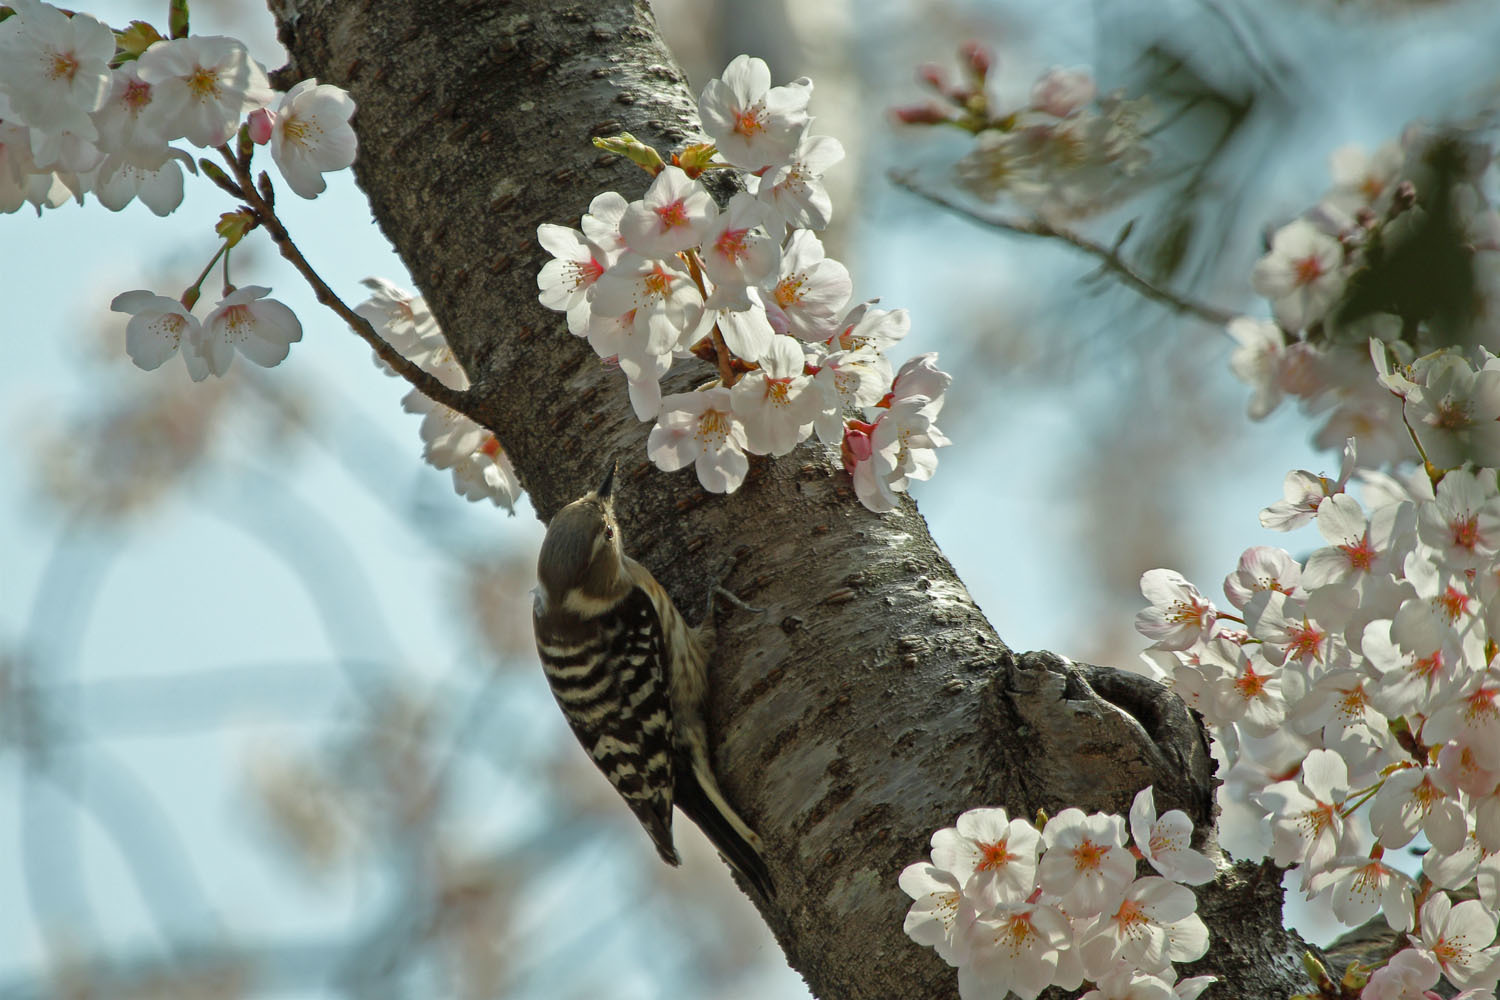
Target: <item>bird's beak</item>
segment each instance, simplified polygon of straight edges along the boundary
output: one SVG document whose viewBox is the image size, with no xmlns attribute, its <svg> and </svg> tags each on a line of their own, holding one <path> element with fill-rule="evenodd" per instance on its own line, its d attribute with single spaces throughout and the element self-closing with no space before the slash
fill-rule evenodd
<svg viewBox="0 0 1500 1000">
<path fill-rule="evenodd" d="M 596 495 L 600 500 L 609 501 L 613 482 L 617 467 L 617 463 L 611 463 L 609 471 L 601 484 L 596 491 Z"/>
</svg>

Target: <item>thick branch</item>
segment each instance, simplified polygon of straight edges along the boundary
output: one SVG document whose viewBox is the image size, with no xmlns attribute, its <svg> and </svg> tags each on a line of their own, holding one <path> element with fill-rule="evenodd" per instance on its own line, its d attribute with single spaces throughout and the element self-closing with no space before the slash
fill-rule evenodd
<svg viewBox="0 0 1500 1000">
<path fill-rule="evenodd" d="M 690 470 L 662 475 L 644 459 L 647 426 L 634 420 L 624 382 L 536 301 L 535 274 L 547 256 L 534 241 L 538 223 L 573 223 L 600 190 L 639 198 L 648 180 L 631 163 L 593 148 L 588 137 L 628 131 L 663 149 L 699 139 L 694 97 L 659 39 L 645 0 L 517 0 L 504 4 L 412 4 L 398 0 L 273 1 L 296 73 L 347 87 L 358 103 L 361 158 L 355 169 L 375 212 L 475 382 L 469 412 L 496 430 L 544 518 L 592 486 L 610 461 L 621 463 L 615 491 L 627 547 L 661 579 L 691 618 L 726 565 L 735 565 L 727 587 L 768 612 L 721 611 L 710 720 L 716 735 L 716 763 L 727 793 L 763 837 L 779 896 L 761 912 L 816 994 L 828 998 L 956 997 L 954 972 L 900 930 L 908 901 L 895 882 L 902 867 L 926 855 L 930 833 L 970 807 L 999 804 L 1023 816 L 1070 805 L 1123 812 L 1140 786 L 1155 783 L 1158 804 L 1210 820 L 1209 764 L 1200 727 L 1164 689 L 1097 668 L 1076 668 L 1054 656 L 1015 657 L 984 619 L 910 502 L 885 517 L 864 510 L 825 449 L 811 442 L 783 460 L 754 460 L 744 488 L 729 497 L 704 494 Z M 1300 944 L 1280 930 L 1279 887 L 1232 872 L 1202 896 L 1218 944 L 1199 968 L 1223 974 L 1237 997 L 1285 997 L 1295 990 Z M 712 379 L 714 368 L 691 360 L 668 376 L 668 392 Z"/>
</svg>

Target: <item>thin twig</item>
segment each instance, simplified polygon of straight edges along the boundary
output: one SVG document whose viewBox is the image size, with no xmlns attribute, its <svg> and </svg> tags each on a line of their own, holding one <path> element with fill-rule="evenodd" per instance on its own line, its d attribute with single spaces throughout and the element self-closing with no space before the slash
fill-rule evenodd
<svg viewBox="0 0 1500 1000">
<path fill-rule="evenodd" d="M 312 288 L 318 301 L 333 310 L 367 343 L 384 362 L 426 396 L 461 413 L 465 412 L 470 397 L 466 391 L 453 389 L 403 355 L 377 332 L 371 323 L 352 309 L 325 283 L 298 249 L 271 206 L 256 190 L 247 164 L 240 161 L 226 144 L 217 148 L 235 175 L 246 203 L 277 245 L 281 253 L 303 276 Z"/>
<path fill-rule="evenodd" d="M 730 388 L 737 380 L 730 361 L 731 353 L 716 321 L 710 331 L 710 336 L 715 352 L 717 369 L 720 375 L 720 381 L 724 388 Z M 707 298 L 706 284 L 698 256 L 693 250 L 689 249 L 683 256 L 688 264 L 690 275 L 702 295 Z"/>
<path fill-rule="evenodd" d="M 1117 249 L 1101 244 L 1070 230 L 1055 227 L 1039 219 L 1014 219 L 981 215 L 935 191 L 925 188 L 908 175 L 897 171 L 890 171 L 888 176 L 892 183 L 931 203 L 970 220 L 998 229 L 1023 235 L 1060 240 L 1080 251 L 1099 260 L 1102 268 L 1117 275 L 1122 282 L 1143 296 L 1178 312 L 1196 317 L 1211 324 L 1224 326 L 1238 314 L 1189 299 L 1177 293 L 1157 286 L 1130 266 L 1120 255 Z"/>
</svg>

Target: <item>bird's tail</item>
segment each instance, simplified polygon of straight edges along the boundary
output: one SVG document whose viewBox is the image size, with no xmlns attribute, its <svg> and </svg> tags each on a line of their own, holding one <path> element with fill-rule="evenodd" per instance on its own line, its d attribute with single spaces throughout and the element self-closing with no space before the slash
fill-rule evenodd
<svg viewBox="0 0 1500 1000">
<path fill-rule="evenodd" d="M 761 840 L 739 817 L 725 799 L 711 773 L 704 774 L 702 767 L 696 767 L 691 754 L 680 750 L 675 775 L 674 799 L 676 804 L 705 834 L 729 864 L 767 900 L 775 897 L 775 888 L 761 852 Z"/>
</svg>

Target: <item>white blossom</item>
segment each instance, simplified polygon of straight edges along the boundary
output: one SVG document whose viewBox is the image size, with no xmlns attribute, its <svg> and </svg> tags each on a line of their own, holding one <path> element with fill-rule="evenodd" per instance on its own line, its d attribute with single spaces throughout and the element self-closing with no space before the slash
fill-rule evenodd
<svg viewBox="0 0 1500 1000">
<path fill-rule="evenodd" d="M 311 199 L 326 189 L 323 173 L 344 169 L 352 165 L 357 155 L 357 138 L 349 122 L 355 110 L 355 104 L 346 91 L 336 86 L 318 83 L 316 79 L 310 78 L 298 83 L 282 98 L 274 113 L 274 125 L 271 141 L 272 157 L 291 189 L 301 197 Z"/>
<path fill-rule="evenodd" d="M 235 134 L 244 113 L 269 104 L 274 95 L 264 70 L 248 53 L 242 42 L 226 36 L 197 36 L 157 41 L 138 60 L 138 77 L 152 87 L 152 101 L 144 113 L 147 120 L 170 140 L 181 136 L 200 148 L 222 145 Z"/>
</svg>

